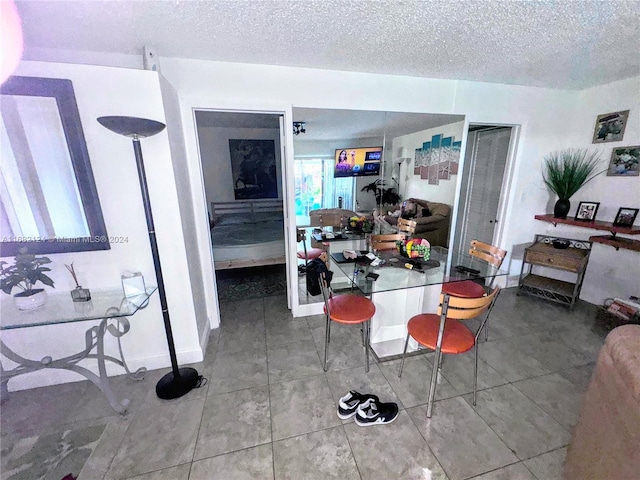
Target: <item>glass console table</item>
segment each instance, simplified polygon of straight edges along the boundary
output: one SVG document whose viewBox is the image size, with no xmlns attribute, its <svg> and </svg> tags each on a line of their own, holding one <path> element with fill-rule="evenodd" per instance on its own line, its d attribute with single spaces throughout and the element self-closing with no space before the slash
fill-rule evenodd
<svg viewBox="0 0 640 480">
<path fill-rule="evenodd" d="M 408 259 L 393 251 L 378 252 L 377 256 L 385 261 L 381 266 L 372 267 L 364 256 L 347 262 L 342 255 L 333 255 L 333 262 L 351 282 L 353 288 L 357 288 L 363 295 L 370 296 L 376 307 L 376 312 L 371 322 L 370 346 L 377 359 L 382 361 L 395 359 L 402 353 L 407 331 L 406 324 L 412 316 L 425 312 L 436 312 L 443 283 L 471 280 L 488 285 L 494 278 L 508 275 L 508 270 L 498 269 L 487 263 L 469 255 L 467 250 L 458 251 L 441 247 L 431 247 L 430 262 L 421 259 L 423 271 L 405 268 Z M 477 276 L 456 271 L 455 266 L 469 267 L 478 271 Z M 409 352 L 419 349 L 417 343 L 412 340 L 409 345 Z M 369 274 L 377 275 L 375 281 Z"/>
<path fill-rule="evenodd" d="M 16 376 L 44 369 L 61 369 L 76 372 L 91 381 L 103 392 L 113 409 L 121 415 L 127 411 L 129 400 L 125 399 L 119 401 L 111 388 L 106 371 L 106 362 L 112 362 L 124 368 L 127 374 L 135 380 L 143 380 L 147 368 L 142 367 L 134 372 L 130 372 L 123 355 L 120 339 L 131 329 L 128 318 L 148 305 L 149 298 L 155 291 L 157 287 L 148 287 L 145 294 L 126 298 L 121 289 L 101 290 L 92 290 L 90 302 L 73 302 L 69 294 L 50 294 L 44 307 L 29 311 L 19 311 L 9 298 L 0 302 L 0 330 L 6 330 L 98 320 L 100 323 L 89 328 L 85 334 L 85 348 L 76 354 L 56 359 L 45 355 L 39 360 L 27 359 L 16 353 L 5 344 L 4 339 L 0 337 L 0 353 L 18 366 L 10 370 L 5 370 L 0 362 L 0 396 L 5 399 L 8 394 L 8 381 Z M 118 340 L 119 359 L 104 353 L 104 338 L 107 332 Z M 81 361 L 88 358 L 97 360 L 99 375 L 84 367 L 77 364 Z"/>
</svg>

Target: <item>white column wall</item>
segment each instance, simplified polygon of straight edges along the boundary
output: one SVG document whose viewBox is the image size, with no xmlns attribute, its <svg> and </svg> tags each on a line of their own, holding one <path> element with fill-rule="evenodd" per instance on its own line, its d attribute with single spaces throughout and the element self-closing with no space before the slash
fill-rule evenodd
<svg viewBox="0 0 640 480">
<path fill-rule="evenodd" d="M 95 118 L 108 115 L 130 115 L 166 122 L 158 75 L 154 72 L 106 67 L 34 62 L 22 62 L 16 75 L 70 79 L 73 83 L 77 103 L 108 234 L 126 239 L 124 243 L 111 243 L 111 250 L 49 255 L 53 262 L 51 276 L 55 282 L 56 289 L 47 289 L 50 294 L 68 294 L 75 284 L 63 265 L 73 262 L 81 284 L 88 289 L 120 288 L 120 274 L 126 270 L 141 271 L 148 284 L 156 284 L 154 269 L 131 139 L 114 134 L 99 124 Z M 200 361 L 202 356 L 197 329 L 175 180 L 173 172 L 168 134 L 166 130 L 155 136 L 141 140 L 157 237 L 178 359 L 181 364 Z M 134 370 L 142 365 L 152 369 L 170 366 L 170 361 L 157 292 L 152 296 L 150 305 L 131 318 L 131 331 L 122 339 L 125 356 Z M 18 353 L 28 358 L 39 359 L 51 354 L 54 358 L 76 353 L 84 347 L 84 333 L 93 322 L 71 324 L 6 331 L 2 332 L 3 341 Z M 9 382 L 9 388 L 13 390 L 85 379 L 71 372 L 49 370 L 16 377 Z M 116 356 L 118 344 L 107 334 L 107 351 Z M 114 367 L 109 374 L 125 373 L 120 367 Z M 87 360 L 82 363 L 97 372 L 92 361 Z M 3 366 L 9 370 L 13 364 L 2 358 Z"/>
</svg>

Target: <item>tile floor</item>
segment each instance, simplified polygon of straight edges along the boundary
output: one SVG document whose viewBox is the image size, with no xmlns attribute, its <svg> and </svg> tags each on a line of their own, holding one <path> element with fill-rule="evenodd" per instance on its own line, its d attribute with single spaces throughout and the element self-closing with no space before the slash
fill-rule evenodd
<svg viewBox="0 0 640 480">
<path fill-rule="evenodd" d="M 488 341 L 480 346 L 479 400 L 474 408 L 471 403 L 473 354 L 445 356 L 432 420 L 425 416 L 432 353 L 407 359 L 402 379 L 397 378 L 398 361 L 373 364 L 366 375 L 358 328 L 333 325 L 327 374 L 321 367 L 324 326 L 322 315 L 293 320 L 287 309 L 285 297 L 271 297 L 221 305 L 222 327 L 212 334 L 205 361 L 195 367 L 210 380 L 207 385 L 175 401 L 160 401 L 155 395 L 154 384 L 166 371 L 151 371 L 143 382 L 135 382 L 123 376 L 114 378 L 117 391 L 132 399 L 129 414 L 116 416 L 93 384 L 81 382 L 12 393 L 1 410 L 3 450 L 18 439 L 71 427 L 106 424 L 105 431 L 80 475 L 80 479 L 190 480 L 277 479 L 412 479 L 489 480 L 508 479 L 551 480 L 560 477 L 567 446 L 595 360 L 607 332 L 595 323 L 595 307 L 582 302 L 574 310 L 533 298 L 516 296 L 513 288 L 502 292 L 493 313 Z M 382 401 L 396 401 L 402 410 L 394 423 L 385 426 L 359 427 L 351 420 L 341 421 L 335 414 L 337 399 L 350 389 L 378 394 Z"/>
</svg>

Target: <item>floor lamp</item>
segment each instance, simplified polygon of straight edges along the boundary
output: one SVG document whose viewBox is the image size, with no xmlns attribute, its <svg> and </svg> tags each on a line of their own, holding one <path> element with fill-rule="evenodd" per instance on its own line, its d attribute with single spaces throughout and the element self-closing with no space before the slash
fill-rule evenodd
<svg viewBox="0 0 640 480">
<path fill-rule="evenodd" d="M 166 335 L 171 359 L 172 371 L 161 378 L 156 386 L 157 396 L 162 399 L 172 399 L 180 397 L 192 390 L 198 384 L 200 377 L 195 369 L 186 367 L 182 369 L 178 367 L 166 297 L 151 208 L 140 142 L 140 138 L 152 136 L 162 131 L 166 127 L 163 123 L 152 120 L 134 117 L 114 116 L 106 116 L 96 119 L 100 124 L 115 133 L 132 138 L 145 214 L 154 264 Z"/>
</svg>

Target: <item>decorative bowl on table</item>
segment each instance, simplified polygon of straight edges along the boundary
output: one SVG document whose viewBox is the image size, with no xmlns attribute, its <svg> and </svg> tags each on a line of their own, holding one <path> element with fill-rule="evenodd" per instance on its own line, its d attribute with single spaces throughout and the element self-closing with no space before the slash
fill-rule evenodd
<svg viewBox="0 0 640 480">
<path fill-rule="evenodd" d="M 557 249 L 566 249 L 570 246 L 571 242 L 569 240 L 563 239 L 554 239 L 552 242 L 553 247 Z"/>
<path fill-rule="evenodd" d="M 427 261 L 430 257 L 430 243 L 426 239 L 416 238 L 415 239 L 410 238 L 403 240 L 396 241 L 396 248 L 401 255 L 407 258 L 423 258 Z"/>
</svg>

